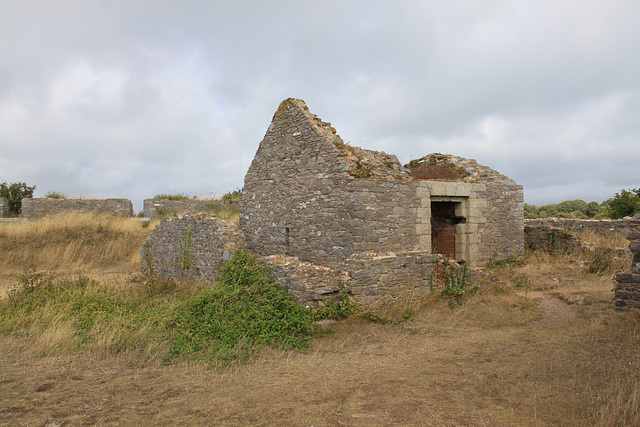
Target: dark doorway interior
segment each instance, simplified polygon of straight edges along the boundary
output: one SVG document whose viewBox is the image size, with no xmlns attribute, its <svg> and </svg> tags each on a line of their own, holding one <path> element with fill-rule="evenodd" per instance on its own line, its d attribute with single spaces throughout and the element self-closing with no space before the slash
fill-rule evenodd
<svg viewBox="0 0 640 427">
<path fill-rule="evenodd" d="M 432 252 L 444 255 L 451 258 L 455 258 L 456 228 L 456 224 L 466 221 L 464 218 L 457 218 L 455 212 L 459 202 L 431 202 L 431 228 Z"/>
</svg>

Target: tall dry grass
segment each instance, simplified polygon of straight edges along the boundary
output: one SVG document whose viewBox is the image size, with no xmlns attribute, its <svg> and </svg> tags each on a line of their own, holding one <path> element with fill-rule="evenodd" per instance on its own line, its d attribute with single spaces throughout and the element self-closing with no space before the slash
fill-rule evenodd
<svg viewBox="0 0 640 427">
<path fill-rule="evenodd" d="M 137 270 L 141 262 L 140 249 L 143 243 L 149 236 L 154 225 L 145 226 L 143 222 L 133 219 L 101 214 L 84 214 L 77 213 L 45 217 L 37 220 L 14 223 L 0 223 L 0 251 L 3 255 L 0 259 L 0 268 L 3 276 L 22 274 L 25 270 L 61 274 L 80 274 L 90 272 L 116 272 L 125 273 Z"/>
<path fill-rule="evenodd" d="M 629 244 L 625 234 L 617 232 L 603 234 L 594 232 L 590 230 L 584 230 L 575 234 L 578 240 L 587 244 L 591 243 L 601 247 L 612 249 L 623 249 L 628 248 Z"/>
</svg>

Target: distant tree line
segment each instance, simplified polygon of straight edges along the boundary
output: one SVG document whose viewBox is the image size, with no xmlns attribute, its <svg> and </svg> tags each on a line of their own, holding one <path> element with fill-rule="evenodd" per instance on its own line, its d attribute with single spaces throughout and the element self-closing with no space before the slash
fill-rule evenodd
<svg viewBox="0 0 640 427">
<path fill-rule="evenodd" d="M 525 218 L 530 219 L 553 217 L 580 219 L 620 219 L 628 216 L 632 216 L 640 211 L 640 189 L 623 190 L 602 203 L 592 202 L 588 203 L 582 200 L 569 200 L 556 204 L 551 204 L 540 206 L 525 204 Z"/>
</svg>

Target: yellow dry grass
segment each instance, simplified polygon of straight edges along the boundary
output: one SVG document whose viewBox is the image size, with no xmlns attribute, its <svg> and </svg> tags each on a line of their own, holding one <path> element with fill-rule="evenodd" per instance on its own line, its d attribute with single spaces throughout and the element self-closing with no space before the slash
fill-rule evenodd
<svg viewBox="0 0 640 427">
<path fill-rule="evenodd" d="M 6 223 L 0 222 L 0 251 L 3 255 L 0 259 L 0 298 L 6 291 L 7 287 L 14 283 L 16 276 L 26 273 L 37 272 L 66 276 L 81 275 L 88 275 L 97 280 L 107 279 L 118 281 L 124 280 L 129 274 L 138 270 L 141 262 L 140 249 L 143 243 L 149 236 L 157 221 L 145 226 L 141 220 L 104 215 L 82 214 L 77 213 L 51 216 L 36 220 Z"/>
</svg>

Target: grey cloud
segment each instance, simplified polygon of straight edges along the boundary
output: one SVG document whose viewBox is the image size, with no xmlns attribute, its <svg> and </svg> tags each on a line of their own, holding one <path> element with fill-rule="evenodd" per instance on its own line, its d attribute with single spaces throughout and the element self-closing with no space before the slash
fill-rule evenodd
<svg viewBox="0 0 640 427">
<path fill-rule="evenodd" d="M 187 1 L 88 2 L 46 1 L 3 2 L 0 12 L 0 180 L 32 180 L 44 192 L 52 185 L 59 191 L 99 196 L 120 194 L 136 202 L 159 192 L 223 192 L 242 186 L 242 178 L 280 100 L 291 96 L 305 98 L 312 112 L 333 123 L 343 137 L 354 144 L 398 154 L 404 162 L 435 150 L 474 158 L 524 183 L 528 202 L 547 203 L 566 197 L 602 200 L 621 188 L 640 186 L 640 176 L 632 164 L 640 158 L 639 57 L 634 54 L 640 41 L 640 4 L 632 1 L 448 2 L 423 1 L 233 2 Z"/>
</svg>

